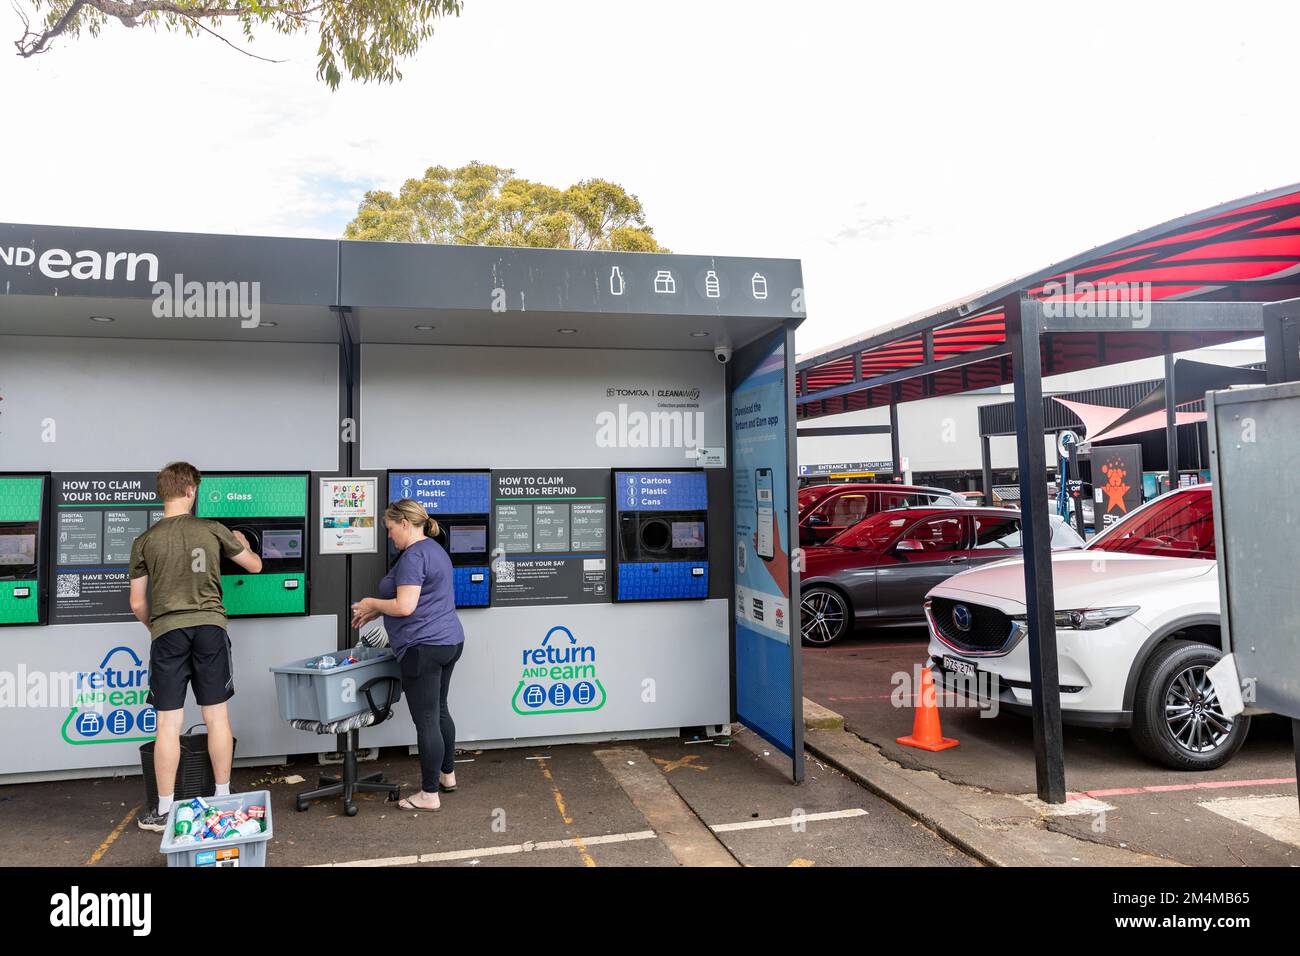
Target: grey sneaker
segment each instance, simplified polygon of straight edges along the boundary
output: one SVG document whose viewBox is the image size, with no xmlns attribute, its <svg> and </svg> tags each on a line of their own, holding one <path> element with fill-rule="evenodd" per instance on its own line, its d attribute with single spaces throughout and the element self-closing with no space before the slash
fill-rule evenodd
<svg viewBox="0 0 1300 956">
<path fill-rule="evenodd" d="M 137 824 L 140 829 L 150 831 L 161 833 L 165 831 L 168 818 L 168 814 L 159 814 L 156 809 L 140 814 L 137 818 Z"/>
</svg>

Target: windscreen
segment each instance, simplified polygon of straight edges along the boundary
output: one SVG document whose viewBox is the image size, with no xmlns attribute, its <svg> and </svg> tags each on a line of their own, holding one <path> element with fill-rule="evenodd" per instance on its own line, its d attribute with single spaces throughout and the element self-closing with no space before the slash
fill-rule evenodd
<svg viewBox="0 0 1300 956">
<path fill-rule="evenodd" d="M 1112 526 L 1089 545 L 1089 550 L 1206 559 L 1215 559 L 1214 517 L 1210 490 L 1206 489 L 1189 492 L 1177 492 L 1165 495 Z"/>
<path fill-rule="evenodd" d="M 876 551 L 881 550 L 891 543 L 904 526 L 914 520 L 914 516 L 892 512 L 880 512 L 868 517 L 830 539 L 827 543 L 843 547 Z"/>
</svg>

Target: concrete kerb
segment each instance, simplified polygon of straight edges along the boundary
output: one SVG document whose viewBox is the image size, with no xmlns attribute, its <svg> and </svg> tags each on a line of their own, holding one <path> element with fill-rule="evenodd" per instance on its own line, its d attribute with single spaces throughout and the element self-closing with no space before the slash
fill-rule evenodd
<svg viewBox="0 0 1300 956">
<path fill-rule="evenodd" d="M 1175 862 L 1070 836 L 1048 828 L 1050 810 L 1015 796 L 998 794 L 948 782 L 935 772 L 906 769 L 885 756 L 879 748 L 843 728 L 843 718 L 820 705 L 805 706 L 805 745 L 812 754 L 922 823 L 965 852 L 989 866 L 1178 866 Z"/>
</svg>

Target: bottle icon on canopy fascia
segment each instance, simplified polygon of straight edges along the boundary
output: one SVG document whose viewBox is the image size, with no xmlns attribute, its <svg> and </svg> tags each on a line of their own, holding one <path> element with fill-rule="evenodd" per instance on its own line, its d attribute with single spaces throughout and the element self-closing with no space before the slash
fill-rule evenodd
<svg viewBox="0 0 1300 956">
<path fill-rule="evenodd" d="M 610 289 L 610 293 L 615 296 L 622 296 L 625 290 L 625 282 L 619 266 L 615 265 L 611 269 L 609 280 Z"/>
<path fill-rule="evenodd" d="M 753 297 L 757 300 L 762 300 L 767 298 L 768 292 L 766 279 L 761 273 L 755 272 L 752 278 L 752 289 Z"/>
<path fill-rule="evenodd" d="M 658 270 L 654 280 L 654 288 L 656 293 L 661 294 L 675 294 L 675 280 L 670 270 Z"/>
<path fill-rule="evenodd" d="M 708 270 L 705 275 L 705 293 L 706 297 L 715 299 L 720 298 L 720 283 L 716 271 L 712 270 Z"/>
</svg>

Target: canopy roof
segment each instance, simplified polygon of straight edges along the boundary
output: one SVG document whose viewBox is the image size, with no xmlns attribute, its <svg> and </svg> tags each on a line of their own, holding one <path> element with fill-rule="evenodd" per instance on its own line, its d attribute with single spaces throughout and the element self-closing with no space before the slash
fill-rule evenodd
<svg viewBox="0 0 1300 956">
<path fill-rule="evenodd" d="M 801 419 L 1005 384 L 1013 376 L 1006 333 L 1006 301 L 1024 295 L 1044 304 L 1042 373 L 1055 374 L 1186 350 L 1262 334 L 1261 310 L 1224 307 L 1195 311 L 1196 321 L 1159 321 L 1172 311 L 1148 304 L 1146 312 L 1131 311 L 1130 299 L 1145 303 L 1193 302 L 1266 303 L 1300 297 L 1300 183 L 1196 213 L 1116 241 L 1047 268 L 909 318 L 866 336 L 806 355 L 798 362 L 797 403 Z M 1068 302 L 1092 304 L 1066 308 Z"/>
</svg>

